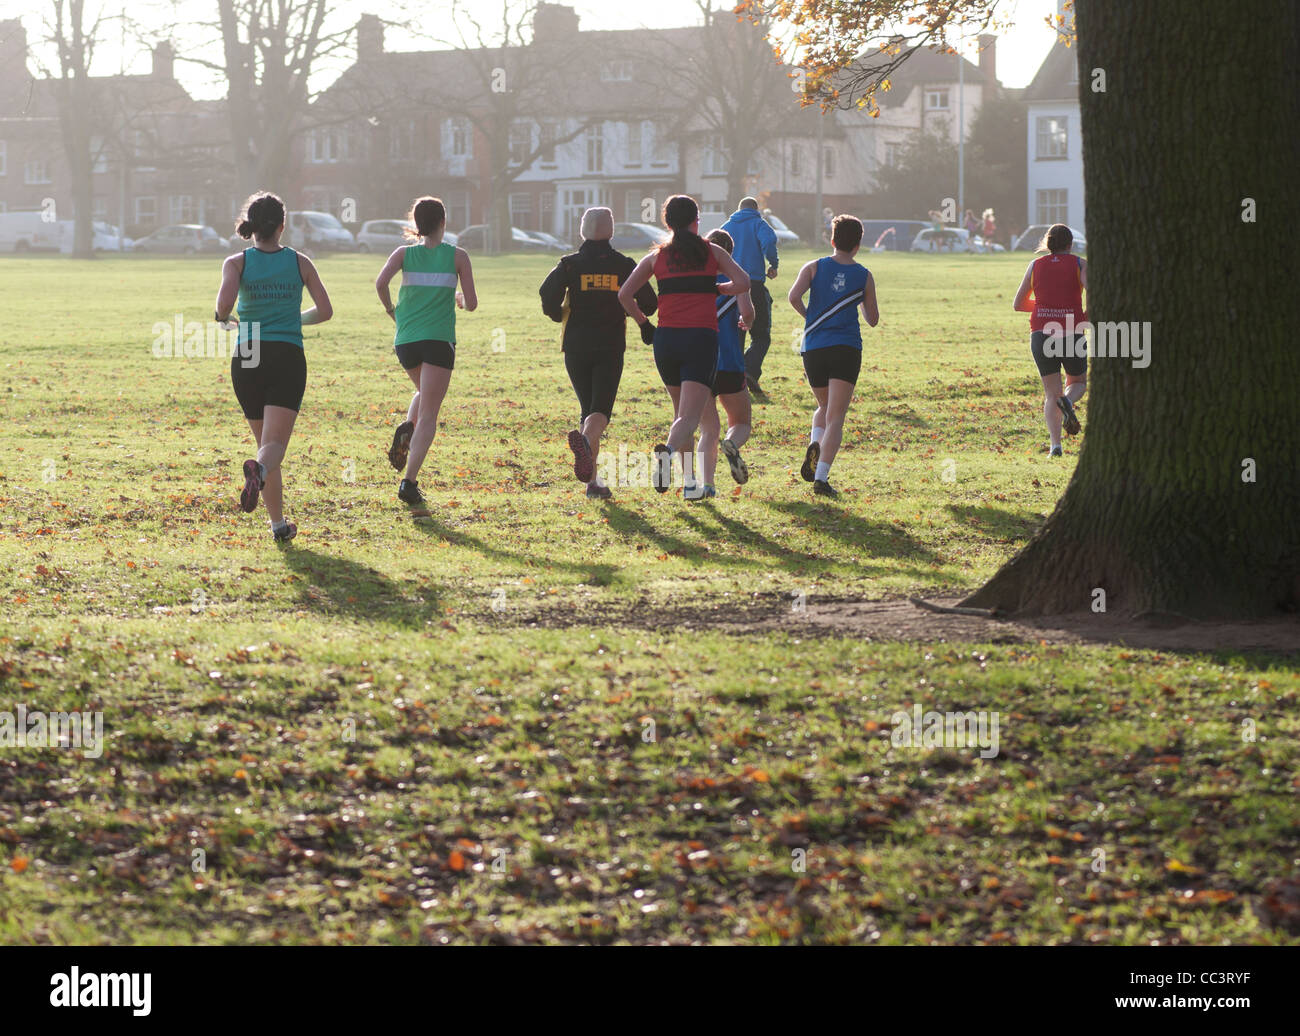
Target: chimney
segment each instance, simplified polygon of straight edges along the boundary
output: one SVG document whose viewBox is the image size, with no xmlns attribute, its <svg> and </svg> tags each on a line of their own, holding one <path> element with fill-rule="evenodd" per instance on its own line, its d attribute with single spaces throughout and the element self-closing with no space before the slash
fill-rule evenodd
<svg viewBox="0 0 1300 1036">
<path fill-rule="evenodd" d="M 533 20 L 533 42 L 561 41 L 576 42 L 573 38 L 579 31 L 579 17 L 574 8 L 563 4 L 543 2 L 537 5 Z"/>
<path fill-rule="evenodd" d="M 981 34 L 978 38 L 979 48 L 979 68 L 987 84 L 991 86 L 997 85 L 996 68 L 996 45 L 997 37 L 992 34 Z"/>
<path fill-rule="evenodd" d="M 26 34 L 21 21 L 17 18 L 0 21 L 0 66 L 6 69 L 21 70 L 26 74 L 27 46 Z"/>
<path fill-rule="evenodd" d="M 169 42 L 164 41 L 155 45 L 152 51 L 152 78 L 169 81 L 174 79 L 174 50 Z"/>
<path fill-rule="evenodd" d="M 358 62 L 377 58 L 384 53 L 384 25 L 379 16 L 372 14 L 363 14 L 359 19 L 356 27 L 357 41 L 357 58 Z"/>
</svg>

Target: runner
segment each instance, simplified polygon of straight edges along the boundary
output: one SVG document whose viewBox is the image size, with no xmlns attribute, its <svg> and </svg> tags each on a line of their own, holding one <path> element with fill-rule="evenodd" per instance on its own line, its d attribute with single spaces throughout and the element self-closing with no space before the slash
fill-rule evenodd
<svg viewBox="0 0 1300 1036">
<path fill-rule="evenodd" d="M 279 197 L 266 191 L 249 196 L 235 229 L 238 236 L 255 244 L 224 260 L 214 316 L 218 323 L 226 324 L 237 307 L 240 331 L 238 352 L 231 360 L 231 384 L 258 446 L 257 456 L 243 462 L 244 487 L 239 500 L 242 510 L 251 514 L 263 498 L 276 542 L 290 542 L 298 528 L 283 518 L 282 464 L 305 391 L 307 372 L 301 327 L 326 322 L 333 316 L 329 296 L 311 260 L 279 242 L 285 227 L 285 205 Z M 300 313 L 304 286 L 315 306 Z"/>
<path fill-rule="evenodd" d="M 1087 290 L 1087 267 L 1084 258 L 1071 254 L 1072 233 L 1067 225 L 1057 223 L 1051 226 L 1040 243 L 1039 250 L 1048 252 L 1031 262 L 1017 291 L 1013 304 L 1016 311 L 1030 313 L 1031 352 L 1042 381 L 1044 392 L 1044 417 L 1049 433 L 1048 457 L 1062 457 L 1061 427 L 1072 436 L 1082 430 L 1074 406 L 1085 395 L 1087 384 L 1086 338 L 1082 329 L 1068 336 L 1071 320 L 1075 328 L 1080 328 L 1089 320 L 1082 303 L 1083 292 Z M 1066 387 L 1062 393 L 1061 368 L 1066 373 Z"/>
<path fill-rule="evenodd" d="M 855 261 L 863 233 L 862 222 L 851 215 L 838 215 L 832 223 L 833 254 L 804 265 L 789 293 L 788 302 L 806 320 L 801 351 L 806 377 L 818 403 L 801 472 L 802 477 L 813 484 L 815 494 L 834 498 L 840 494 L 829 483 L 829 471 L 841 445 L 843 425 L 861 366 L 862 342 L 857 312 L 859 308 L 870 327 L 878 326 L 879 315 L 874 278 L 868 270 Z M 810 290 L 809 303 L 806 309 L 801 297 Z"/>
<path fill-rule="evenodd" d="M 615 226 L 611 209 L 597 206 L 583 213 L 580 232 L 584 240 L 578 252 L 563 256 L 539 289 L 544 314 L 563 324 L 562 343 L 566 369 L 580 405 L 580 428 L 568 431 L 568 442 L 574 455 L 574 477 L 586 483 L 587 498 L 608 499 L 613 494 L 595 470 L 601 436 L 610 421 L 624 363 L 627 315 L 616 294 L 636 267 L 636 261 L 614 250 L 609 243 Z M 658 305 L 654 289 L 647 283 L 636 294 L 642 312 L 653 315 Z"/>
<path fill-rule="evenodd" d="M 716 303 L 718 327 L 718 365 L 712 388 L 714 403 L 706 405 L 701 419 L 699 447 L 704 485 L 703 497 L 716 497 L 714 482 L 718 457 L 721 426 L 716 403 L 721 402 L 728 418 L 727 435 L 721 442 L 721 448 L 728 461 L 733 479 L 739 485 L 749 480 L 749 470 L 739 451 L 751 435 L 752 405 L 746 378 L 746 357 L 743 352 L 741 333 L 755 320 L 756 310 L 750 292 L 738 295 L 719 295 Z M 719 228 L 705 238 L 731 255 L 734 244 L 728 232 Z M 719 283 L 726 275 L 718 274 Z"/>
<path fill-rule="evenodd" d="M 702 414 L 711 397 L 711 387 L 718 358 L 718 335 L 715 302 L 717 294 L 738 295 L 749 291 L 749 277 L 725 251 L 698 235 L 699 211 L 696 201 L 688 195 L 674 195 L 665 202 L 661 218 L 673 236 L 641 260 L 619 292 L 619 301 L 640 327 L 643 341 L 654 346 L 655 364 L 674 405 L 674 419 L 666 442 L 654 445 L 653 485 L 661 494 L 670 488 L 672 454 L 682 453 L 684 499 L 697 500 L 703 498 L 703 485 L 694 474 L 694 436 Z M 658 285 L 660 325 L 657 331 L 637 304 L 636 295 L 653 275 Z M 732 279 L 718 284 L 719 270 Z"/>
<path fill-rule="evenodd" d="M 744 354 L 747 386 L 761 401 L 766 397 L 760 385 L 763 362 L 770 348 L 772 299 L 764 280 L 777 277 L 779 261 L 776 232 L 758 212 L 758 200 L 746 196 L 720 228 L 729 235 L 732 244 L 726 248 L 750 277 L 750 297 L 756 314 L 750 323 L 750 347 Z M 742 329 L 739 335 L 740 345 L 744 350 L 746 334 Z"/>
<path fill-rule="evenodd" d="M 445 208 L 442 200 L 425 195 L 414 202 L 407 221 L 415 226 L 404 233 L 415 242 L 393 251 L 374 283 L 380 301 L 396 326 L 394 348 L 397 358 L 416 388 L 405 421 L 395 430 L 388 457 L 394 469 L 406 472 L 398 487 L 398 499 L 415 506 L 426 502 L 416 479 L 435 436 L 439 410 L 447 391 L 455 359 L 455 307 L 473 311 L 478 307 L 470 260 L 467 251 L 442 242 L 445 229 Z M 392 303 L 388 284 L 400 270 L 403 278 L 396 310 Z"/>
</svg>

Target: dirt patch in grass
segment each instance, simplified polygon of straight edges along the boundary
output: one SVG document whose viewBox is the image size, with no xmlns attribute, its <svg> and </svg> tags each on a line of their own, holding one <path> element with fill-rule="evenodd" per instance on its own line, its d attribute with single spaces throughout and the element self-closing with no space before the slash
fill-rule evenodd
<svg viewBox="0 0 1300 1036">
<path fill-rule="evenodd" d="M 553 628 L 598 625 L 668 631 L 703 629 L 740 633 L 785 632 L 810 636 L 850 637 L 867 641 L 965 642 L 1077 644 L 1100 643 L 1134 648 L 1179 651 L 1255 651 L 1276 654 L 1300 654 L 1300 615 L 1283 615 L 1267 619 L 1234 622 L 1185 620 L 1177 617 L 1136 618 L 1085 611 L 1059 615 L 1011 619 L 936 612 L 922 608 L 906 598 L 873 601 L 811 598 L 801 604 L 787 595 L 766 594 L 730 603 L 700 605 L 643 601 L 537 610 L 523 615 L 492 617 L 499 625 Z M 929 603 L 956 608 L 962 597 L 935 597 Z"/>
</svg>

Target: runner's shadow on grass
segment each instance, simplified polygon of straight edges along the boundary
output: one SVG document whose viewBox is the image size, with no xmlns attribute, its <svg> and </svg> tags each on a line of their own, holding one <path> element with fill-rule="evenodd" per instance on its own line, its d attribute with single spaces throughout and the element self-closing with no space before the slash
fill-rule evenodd
<svg viewBox="0 0 1300 1036">
<path fill-rule="evenodd" d="M 559 569 L 579 575 L 586 584 L 596 586 L 606 586 L 612 584 L 616 575 L 616 566 L 606 563 L 567 561 L 535 556 L 524 552 L 513 552 L 496 547 L 477 537 L 462 532 L 430 515 L 412 520 L 415 527 L 427 535 L 446 542 L 452 546 L 467 549 L 480 555 L 508 563 L 522 570 L 532 568 L 544 571 L 548 569 Z"/>
<path fill-rule="evenodd" d="M 441 614 L 441 591 L 435 586 L 404 587 L 369 566 L 344 558 L 317 552 L 305 547 L 292 545 L 281 552 L 287 567 L 302 580 L 299 604 L 309 610 L 329 615 L 345 615 L 355 618 L 386 621 L 409 626 L 421 626 L 436 614 Z M 417 595 L 419 600 L 408 599 L 408 594 Z"/>
<path fill-rule="evenodd" d="M 622 536 L 628 538 L 638 538 L 655 544 L 668 553 L 688 553 L 698 550 L 697 546 L 669 533 L 662 532 L 649 523 L 642 515 L 611 500 L 604 503 L 604 513 L 610 528 Z M 682 505 L 679 499 L 676 504 Z"/>
<path fill-rule="evenodd" d="M 985 505 L 969 505 L 949 504 L 945 507 L 955 519 L 983 533 L 1020 542 L 1027 541 L 1045 520 L 1039 513 L 1023 510 L 1018 511 Z"/>
<path fill-rule="evenodd" d="M 779 502 L 766 501 L 768 507 L 794 517 L 812 520 L 811 529 L 831 536 L 876 558 L 893 558 L 913 562 L 930 562 L 942 559 L 938 555 L 911 535 L 891 522 L 868 520 L 845 509 L 842 503 L 828 501 L 806 502 L 785 501 Z"/>
</svg>

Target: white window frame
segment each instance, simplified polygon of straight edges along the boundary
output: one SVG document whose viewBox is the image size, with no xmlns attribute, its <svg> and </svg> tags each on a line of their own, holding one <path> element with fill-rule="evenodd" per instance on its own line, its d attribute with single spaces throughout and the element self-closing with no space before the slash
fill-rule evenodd
<svg viewBox="0 0 1300 1036">
<path fill-rule="evenodd" d="M 705 151 L 703 162 L 703 175 L 710 176 L 728 176 L 729 164 L 725 151 L 720 147 L 708 146 Z"/>
<path fill-rule="evenodd" d="M 802 176 L 802 151 L 798 145 L 791 148 L 790 159 L 790 171 L 791 175 L 797 177 Z"/>
<path fill-rule="evenodd" d="M 1069 118 L 1064 115 L 1045 115 L 1035 117 L 1035 160 L 1067 160 L 1069 156 Z"/>
<path fill-rule="evenodd" d="M 527 120 L 516 120 L 510 125 L 508 144 L 511 164 L 523 166 L 532 151 L 532 123 Z M 523 151 L 516 158 L 516 148 L 520 143 Z"/>
<path fill-rule="evenodd" d="M 525 221 L 531 223 L 533 211 L 531 192 L 511 192 L 508 197 L 508 208 L 511 225 L 516 226 L 526 230 L 531 228 L 524 225 Z M 524 203 L 522 207 L 517 206 L 516 202 L 521 199 Z M 520 221 L 520 216 L 527 217 L 524 221 Z"/>
<path fill-rule="evenodd" d="M 585 145 L 585 173 L 590 174 L 597 174 L 605 172 L 604 157 L 604 141 L 603 124 L 598 122 L 589 127 L 584 135 Z"/>
<path fill-rule="evenodd" d="M 1067 188 L 1041 188 L 1036 190 L 1035 205 L 1036 223 L 1044 224 L 1067 223 L 1069 210 L 1068 206 L 1069 197 Z M 1050 199 L 1044 197 L 1048 195 L 1057 196 Z"/>
<path fill-rule="evenodd" d="M 157 200 L 155 196 L 138 196 L 134 199 L 133 206 L 134 221 L 137 225 L 150 224 L 156 224 L 157 220 Z M 152 210 L 147 220 L 141 213 L 141 202 L 148 202 Z"/>
<path fill-rule="evenodd" d="M 639 121 L 630 121 L 626 123 L 627 145 L 625 159 L 625 165 L 641 165 L 644 159 L 644 124 Z"/>
<path fill-rule="evenodd" d="M 890 168 L 896 168 L 902 156 L 904 144 L 900 142 L 886 142 L 884 146 L 885 150 L 884 165 Z"/>
<path fill-rule="evenodd" d="M 606 62 L 601 65 L 600 77 L 602 82 L 630 82 L 633 78 L 632 62 L 625 60 L 616 60 Z"/>
<path fill-rule="evenodd" d="M 169 223 L 178 224 L 187 224 L 196 222 L 194 199 L 192 195 L 182 194 L 169 196 Z"/>
<path fill-rule="evenodd" d="M 452 117 L 447 120 L 447 158 L 468 158 L 472 156 L 472 129 L 468 119 L 463 117 Z"/>
<path fill-rule="evenodd" d="M 925 90 L 925 111 L 950 111 L 950 93 L 948 87 L 932 87 Z"/>
<path fill-rule="evenodd" d="M 49 160 L 41 158 L 27 159 L 24 165 L 24 185 L 43 185 L 53 183 L 50 177 Z"/>
</svg>

